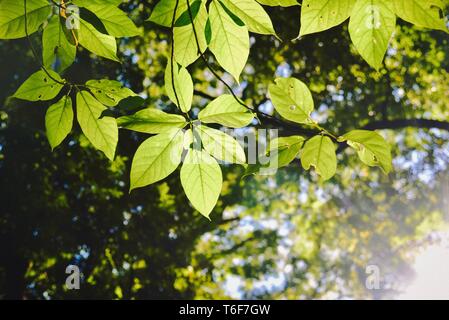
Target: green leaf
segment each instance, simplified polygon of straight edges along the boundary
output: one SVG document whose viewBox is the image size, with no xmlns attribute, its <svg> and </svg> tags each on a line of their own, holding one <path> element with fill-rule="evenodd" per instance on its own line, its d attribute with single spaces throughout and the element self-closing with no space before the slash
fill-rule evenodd
<svg viewBox="0 0 449 320">
<path fill-rule="evenodd" d="M 78 31 L 78 40 L 81 45 L 88 50 L 93 53 L 99 56 L 115 61 L 120 62 L 116 55 L 117 48 L 116 39 L 112 36 L 101 33 L 94 28 L 91 24 L 80 18 L 80 28 Z"/>
<path fill-rule="evenodd" d="M 192 103 L 193 97 L 193 82 L 191 77 L 188 71 L 183 66 L 179 67 L 177 63 L 173 61 L 173 66 L 174 74 L 172 79 L 171 67 L 171 63 L 169 59 L 165 72 L 165 88 L 167 95 L 171 101 L 181 109 L 181 111 L 186 112 L 190 111 Z M 173 82 L 176 92 L 176 96 L 173 88 Z M 179 105 L 177 104 L 179 99 Z"/>
<path fill-rule="evenodd" d="M 196 61 L 199 56 L 198 49 L 193 28 L 189 17 L 189 24 L 179 27 L 174 27 L 174 52 L 175 60 L 181 65 L 185 67 Z M 194 19 L 194 23 L 195 29 L 198 39 L 199 46 L 202 52 L 206 51 L 207 46 L 205 34 L 205 30 L 208 16 L 205 3 L 200 5 L 198 13 Z"/>
<path fill-rule="evenodd" d="M 331 178 L 335 175 L 336 171 L 336 156 L 334 143 L 332 141 L 329 137 L 321 135 L 317 135 L 306 142 L 303 149 L 301 151 L 300 156 L 302 165 L 305 170 L 309 170 L 312 165 L 314 167 L 318 175 L 320 175 L 323 180 L 327 180 Z"/>
<path fill-rule="evenodd" d="M 24 0 L 2 0 L 0 3 L 0 39 L 14 39 L 21 38 L 26 36 L 25 27 L 25 21 Z M 49 16 L 51 12 L 51 7 L 47 0 L 27 0 L 27 29 L 29 35 L 37 31 L 40 26 Z"/>
<path fill-rule="evenodd" d="M 312 121 L 310 115 L 314 108 L 314 102 L 310 91 L 306 85 L 300 80 L 293 78 L 277 78 L 274 84 L 269 84 L 269 93 L 273 104 L 277 112 L 286 119 L 297 123 L 306 124 L 310 124 Z"/>
<path fill-rule="evenodd" d="M 247 109 L 237 102 L 235 98 L 232 95 L 226 94 L 215 99 L 204 108 L 198 115 L 198 119 L 205 123 L 216 123 L 220 124 L 224 126 L 235 128 L 241 128 L 246 126 L 252 122 L 254 118 L 254 114 L 248 111 Z"/>
<path fill-rule="evenodd" d="M 301 8 L 301 27 L 299 36 L 303 36 L 309 34 L 323 31 L 329 29 L 342 23 L 349 18 L 354 4 L 357 0 L 304 0 Z"/>
<path fill-rule="evenodd" d="M 277 167 L 280 168 L 289 165 L 298 155 L 304 143 L 305 139 L 300 136 L 292 136 L 288 137 L 282 137 L 274 139 L 270 142 L 269 150 L 271 156 L 277 156 Z M 274 161 L 270 161 L 271 164 Z"/>
<path fill-rule="evenodd" d="M 392 163 L 391 148 L 390 146 L 381 135 L 373 131 L 363 130 L 354 130 L 342 136 L 339 140 L 342 141 L 347 141 L 350 146 L 356 150 L 361 161 L 370 166 L 378 166 L 382 168 L 385 173 L 389 173 L 392 169 Z"/>
<path fill-rule="evenodd" d="M 52 150 L 58 146 L 66 137 L 72 129 L 74 115 L 72 107 L 72 101 L 70 96 L 65 96 L 60 100 L 56 103 L 49 107 L 46 113 L 45 120 L 46 129 L 47 137 L 51 146 Z"/>
<path fill-rule="evenodd" d="M 152 134 L 156 134 L 164 132 L 176 128 L 181 128 L 185 127 L 187 123 L 185 118 L 183 116 L 172 114 L 166 113 L 158 109 L 152 108 L 147 108 L 137 112 L 133 115 L 129 116 L 124 116 L 117 119 L 118 125 L 123 128 L 139 132 Z"/>
<path fill-rule="evenodd" d="M 61 72 L 71 66 L 75 60 L 76 56 L 76 46 L 70 43 L 64 31 L 65 26 L 61 24 L 59 16 L 54 15 L 51 19 L 49 23 L 44 29 L 42 41 L 43 45 L 43 63 L 47 68 L 51 68 L 58 72 Z"/>
<path fill-rule="evenodd" d="M 59 75 L 52 70 L 48 70 L 48 72 L 51 76 L 50 78 L 42 69 L 29 77 L 19 88 L 13 96 L 13 97 L 25 100 L 32 101 L 43 101 L 50 100 L 56 97 L 64 86 L 63 84 L 58 83 L 63 81 Z M 58 82 L 53 80 L 54 79 L 58 80 Z"/>
<path fill-rule="evenodd" d="M 199 126 L 195 128 L 201 140 L 202 145 L 207 152 L 211 155 L 217 159 L 225 162 L 232 163 L 244 164 L 246 161 L 246 156 L 244 151 L 241 145 L 231 136 L 219 130 L 213 129 L 206 126 Z"/>
<path fill-rule="evenodd" d="M 204 216 L 209 219 L 210 212 L 212 211 L 218 200 L 222 187 L 223 181 L 221 169 L 216 160 L 206 153 L 207 152 L 191 149 L 190 149 L 181 168 L 180 176 L 182 185 L 187 197 L 195 208 Z"/>
<path fill-rule="evenodd" d="M 185 11 L 177 18 L 175 22 L 174 27 L 179 27 L 186 26 L 190 24 L 191 24 L 191 20 L 190 15 L 192 16 L 193 20 L 195 20 L 198 13 L 199 13 L 200 9 L 203 4 L 206 5 L 200 0 L 193 1 L 193 3 L 190 3 L 190 11 L 189 13 L 188 6 L 186 11 Z"/>
<path fill-rule="evenodd" d="M 162 0 L 157 3 L 152 12 L 149 19 L 147 20 L 166 27 L 171 27 L 174 12 L 176 4 L 176 1 L 170 0 Z M 176 11 L 175 22 L 187 9 L 187 4 L 186 0 L 180 0 Z M 189 2 L 192 3 L 193 1 Z"/>
<path fill-rule="evenodd" d="M 115 37 L 132 37 L 140 34 L 140 32 L 133 22 L 127 15 L 126 13 L 121 10 L 114 4 L 107 3 L 103 3 L 98 1 L 86 0 L 78 0 L 73 2 L 79 6 L 87 9 L 95 14 L 100 20 L 109 34 Z"/>
<path fill-rule="evenodd" d="M 441 0 L 393 0 L 396 15 L 406 21 L 421 27 L 440 30 L 448 32 L 445 17 L 444 10 L 446 6 Z"/>
<path fill-rule="evenodd" d="M 223 0 L 223 4 L 243 21 L 251 32 L 262 34 L 269 34 L 274 35 L 276 34 L 269 16 L 265 11 L 262 6 L 258 4 L 255 0 Z"/>
<path fill-rule="evenodd" d="M 210 22 L 210 20 L 209 17 L 206 23 L 205 32 L 204 31 L 207 44 L 208 45 L 210 44 L 212 37 L 212 32 Z"/>
<path fill-rule="evenodd" d="M 217 0 L 213 0 L 209 8 L 209 14 L 212 36 L 209 47 L 211 51 L 215 56 L 219 64 L 239 82 L 239 77 L 247 61 L 250 47 L 248 30 L 246 26 L 238 26 L 226 12 Z"/>
<path fill-rule="evenodd" d="M 181 161 L 183 149 L 184 136 L 182 130 L 178 129 L 173 129 L 171 130 L 154 136 L 144 141 L 137 150 L 133 159 L 130 176 L 131 182 L 130 191 L 137 188 L 146 186 L 161 180 L 165 178 L 173 172 L 177 168 Z"/>
<path fill-rule="evenodd" d="M 268 6 L 277 6 L 286 7 L 295 6 L 299 5 L 297 1 L 298 0 L 257 0 L 260 4 Z"/>
<path fill-rule="evenodd" d="M 77 118 L 83 132 L 87 138 L 95 148 L 103 152 L 111 160 L 113 160 L 118 139 L 118 129 L 116 119 L 107 116 L 100 118 L 103 112 L 107 108 L 93 97 L 91 94 L 85 91 L 78 92 L 76 100 L 77 104 Z"/>
<path fill-rule="evenodd" d="M 107 106 L 112 107 L 116 106 L 120 101 L 126 98 L 133 96 L 138 96 L 133 91 L 126 87 L 118 81 L 105 79 L 100 80 L 90 80 L 86 82 L 86 85 L 98 101 Z"/>
<path fill-rule="evenodd" d="M 396 23 L 396 17 L 394 10 L 393 3 L 389 0 L 358 0 L 353 9 L 349 25 L 349 31 L 352 41 L 360 54 L 369 64 L 377 70 L 381 67 L 384 56 L 387 50 L 390 39 L 395 31 Z"/>
</svg>

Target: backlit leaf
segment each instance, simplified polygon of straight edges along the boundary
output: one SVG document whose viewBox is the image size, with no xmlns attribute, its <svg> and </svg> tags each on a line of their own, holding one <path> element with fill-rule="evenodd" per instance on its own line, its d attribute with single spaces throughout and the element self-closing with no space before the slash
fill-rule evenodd
<svg viewBox="0 0 449 320">
<path fill-rule="evenodd" d="M 396 17 L 393 4 L 390 0 L 358 0 L 353 9 L 349 25 L 349 31 L 352 41 L 360 54 L 370 65 L 376 69 L 380 69 L 386 50 L 387 50 L 389 41 L 392 36 L 396 26 Z"/>
<path fill-rule="evenodd" d="M 232 95 L 228 94 L 224 94 L 210 102 L 198 115 L 198 119 L 205 123 L 217 123 L 227 127 L 238 128 L 244 127 L 251 123 L 254 118 L 254 114 L 248 111 L 245 107 L 238 103 Z"/>
<path fill-rule="evenodd" d="M 293 78 L 277 78 L 274 84 L 270 84 L 269 89 L 270 98 L 277 112 L 283 117 L 288 120 L 298 123 L 306 124 L 311 123 L 310 115 L 314 108 L 314 102 L 310 91 L 304 83 L 297 79 Z"/>
<path fill-rule="evenodd" d="M 137 188 L 146 186 L 161 180 L 165 178 L 173 172 L 177 168 L 180 163 L 183 149 L 184 135 L 181 129 L 173 129 L 171 130 L 154 136 L 146 140 L 140 145 L 135 154 L 132 162 L 130 178 L 131 182 L 130 190 Z"/>
<path fill-rule="evenodd" d="M 317 174 L 320 175 L 323 180 L 327 180 L 331 178 L 335 175 L 337 162 L 335 148 L 334 144 L 330 138 L 326 136 L 322 135 L 317 135 L 306 142 L 302 150 L 301 149 L 300 157 L 302 165 L 305 170 L 309 170 L 311 166 L 314 167 Z"/>
<path fill-rule="evenodd" d="M 88 50 L 93 53 L 99 56 L 115 61 L 119 61 L 116 55 L 117 47 L 116 41 L 114 37 L 109 35 L 104 34 L 96 30 L 94 26 L 82 19 L 80 19 L 80 28 L 78 31 L 78 40 L 81 45 Z"/>
<path fill-rule="evenodd" d="M 240 18 L 245 24 L 251 32 L 262 34 L 269 34 L 276 35 L 270 18 L 261 5 L 260 5 L 254 0 L 223 0 L 223 4 L 230 10 Z"/>
<path fill-rule="evenodd" d="M 52 149 L 58 146 L 66 137 L 70 132 L 72 128 L 74 115 L 72 107 L 72 101 L 69 96 L 65 96 L 60 100 L 56 103 L 49 107 L 46 113 L 45 119 L 46 131 L 48 139 Z"/>
<path fill-rule="evenodd" d="M 25 18 L 24 1 L 20 0 L 2 0 L 0 3 L 0 39 L 12 39 L 21 38 L 26 36 L 25 27 Z M 51 12 L 51 7 L 47 0 L 26 0 L 27 18 L 27 29 L 29 35 L 37 31 L 42 24 L 49 16 Z"/>
<path fill-rule="evenodd" d="M 402 19 L 418 26 L 433 29 L 441 30 L 448 32 L 444 13 L 442 14 L 447 6 L 447 4 L 440 0 L 392 0 L 395 10 L 396 15 Z"/>
<path fill-rule="evenodd" d="M 98 100 L 103 104 L 110 107 L 116 106 L 120 101 L 126 98 L 133 96 L 137 96 L 133 91 L 126 87 L 118 81 L 105 79 L 100 80 L 90 80 L 86 82 L 86 85 L 90 90 L 97 100 Z"/>
<path fill-rule="evenodd" d="M 43 46 L 43 62 L 45 66 L 58 72 L 62 72 L 67 68 L 72 65 L 75 60 L 76 54 L 76 46 L 71 43 L 67 38 L 66 34 L 64 31 L 65 26 L 60 21 L 59 16 L 53 16 L 43 32 L 43 36 L 42 40 Z"/>
<path fill-rule="evenodd" d="M 89 93 L 85 91 L 79 91 L 76 99 L 77 111 L 77 119 L 84 134 L 95 148 L 103 152 L 111 160 L 113 160 L 118 139 L 118 129 L 116 120 L 114 118 L 106 116 L 100 118 L 103 112 L 107 108 L 97 100 Z"/>
<path fill-rule="evenodd" d="M 236 163 L 243 164 L 246 162 L 246 158 L 245 153 L 242 147 L 236 139 L 229 135 L 219 130 L 218 130 L 201 125 L 196 128 L 202 144 L 203 148 L 211 155 L 217 159 L 225 162 L 232 163 Z"/>
<path fill-rule="evenodd" d="M 63 82 L 60 76 L 55 72 L 51 70 L 47 70 L 51 77 L 47 73 L 42 70 L 40 70 L 29 77 L 19 88 L 14 95 L 15 98 L 32 101 L 36 101 L 40 100 L 43 101 L 50 100 L 56 97 L 62 89 L 64 85 L 59 82 Z M 55 81 L 53 79 L 57 80 L 58 82 Z"/>
<path fill-rule="evenodd" d="M 303 0 L 301 8 L 301 23 L 300 36 L 323 31 L 329 29 L 342 23 L 349 18 L 354 4 L 355 4 L 356 0 Z"/>
<path fill-rule="evenodd" d="M 367 130 L 354 130 L 342 136 L 339 140 L 342 141 L 347 141 L 350 146 L 356 150 L 362 162 L 370 166 L 378 166 L 382 168 L 385 173 L 389 173 L 392 169 L 392 163 L 391 148 L 390 146 L 381 135 L 376 132 Z"/>
<path fill-rule="evenodd" d="M 221 192 L 223 181 L 221 169 L 216 160 L 204 151 L 190 149 L 181 168 L 180 176 L 182 185 L 187 197 L 195 208 L 204 216 L 209 219 L 210 212 L 211 212 L 216 204 Z"/>
<path fill-rule="evenodd" d="M 167 95 L 173 103 L 179 107 L 183 112 L 188 112 L 191 108 L 193 97 L 193 82 L 191 77 L 188 71 L 183 66 L 179 67 L 177 63 L 173 61 L 173 79 L 172 76 L 171 67 L 171 63 L 169 59 L 165 72 L 165 88 Z M 173 90 L 173 82 L 174 86 L 175 90 Z"/>
<path fill-rule="evenodd" d="M 302 136 L 291 136 L 289 137 L 281 137 L 270 141 L 269 152 L 270 150 L 271 159 L 277 159 L 276 160 L 277 167 L 283 167 L 289 165 L 298 155 L 302 147 L 305 140 Z M 271 163 L 274 161 L 272 160 Z"/>
<path fill-rule="evenodd" d="M 249 38 L 247 26 L 238 26 L 224 9 L 218 0 L 213 0 L 209 8 L 209 15 L 212 37 L 209 46 L 210 50 L 215 56 L 219 64 L 234 77 L 237 82 L 239 81 L 239 77 L 247 61 L 249 53 Z"/>
<path fill-rule="evenodd" d="M 187 124 L 186 120 L 183 116 L 172 114 L 166 113 L 158 109 L 152 108 L 147 108 L 137 112 L 133 115 L 129 116 L 124 116 L 117 119 L 118 125 L 123 128 L 139 132 L 154 134 L 161 133 L 176 128 L 183 128 Z"/>
<path fill-rule="evenodd" d="M 199 57 L 198 49 L 193 28 L 189 17 L 189 24 L 174 28 L 174 44 L 175 42 L 174 50 L 175 60 L 182 66 L 186 67 L 195 61 Z M 198 13 L 194 19 L 194 24 L 199 46 L 202 52 L 206 51 L 207 45 L 205 35 L 205 30 L 208 16 L 205 3 L 202 3 L 199 7 Z"/>
</svg>

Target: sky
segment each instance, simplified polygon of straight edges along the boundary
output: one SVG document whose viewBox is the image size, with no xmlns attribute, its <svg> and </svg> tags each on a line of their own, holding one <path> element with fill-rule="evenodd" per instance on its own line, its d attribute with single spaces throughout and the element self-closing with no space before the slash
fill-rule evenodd
<svg viewBox="0 0 449 320">
<path fill-rule="evenodd" d="M 403 300 L 403 299 L 426 300 L 430 299 L 441 300 L 445 300 L 449 299 L 449 243 L 444 243 L 442 244 L 430 246 L 424 250 L 417 256 L 413 266 L 413 268 L 416 274 L 414 279 L 406 289 L 396 298 Z"/>
</svg>

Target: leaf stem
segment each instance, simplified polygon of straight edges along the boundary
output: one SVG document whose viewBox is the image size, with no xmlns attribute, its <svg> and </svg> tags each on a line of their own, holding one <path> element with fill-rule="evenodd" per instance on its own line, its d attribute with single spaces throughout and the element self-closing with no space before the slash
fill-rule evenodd
<svg viewBox="0 0 449 320">
<path fill-rule="evenodd" d="M 312 125 L 312 127 L 316 128 L 317 129 L 323 134 L 324 134 L 330 137 L 336 141 L 337 142 L 338 142 L 338 138 L 333 134 L 326 129 L 322 127 L 317 123 L 314 121 Z"/>
</svg>

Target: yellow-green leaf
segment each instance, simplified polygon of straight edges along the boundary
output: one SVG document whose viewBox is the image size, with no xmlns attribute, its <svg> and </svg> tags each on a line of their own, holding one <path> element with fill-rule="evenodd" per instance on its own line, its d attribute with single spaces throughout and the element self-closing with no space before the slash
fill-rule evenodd
<svg viewBox="0 0 449 320">
<path fill-rule="evenodd" d="M 376 132 L 367 130 L 354 130 L 342 136 L 339 140 L 342 141 L 347 141 L 350 146 L 356 150 L 361 161 L 370 166 L 378 166 L 382 168 L 385 173 L 389 173 L 392 169 L 392 163 L 391 148 L 387 141 L 382 136 Z"/>
<path fill-rule="evenodd" d="M 270 166 L 274 161 L 279 168 L 289 165 L 298 155 L 302 147 L 305 140 L 304 137 L 298 136 L 291 136 L 289 137 L 282 137 L 274 139 L 270 142 L 269 148 L 270 154 Z"/>
<path fill-rule="evenodd" d="M 302 150 L 301 149 L 300 157 L 302 165 L 305 170 L 309 170 L 313 166 L 317 174 L 320 175 L 323 180 L 327 180 L 331 178 L 335 175 L 337 162 L 334 143 L 332 141 L 329 137 L 322 135 L 317 135 L 306 142 Z"/>
<path fill-rule="evenodd" d="M 193 82 L 191 77 L 188 71 L 183 66 L 179 67 L 177 63 L 173 61 L 173 79 L 172 76 L 171 67 L 171 63 L 169 59 L 165 72 L 165 88 L 167 95 L 171 101 L 181 109 L 181 111 L 186 112 L 190 111 L 192 103 L 193 97 Z M 173 89 L 173 82 L 176 93 Z"/>
<path fill-rule="evenodd" d="M 210 212 L 211 212 L 216 204 L 221 192 L 223 181 L 221 169 L 217 162 L 210 155 L 203 151 L 190 149 L 181 168 L 180 176 L 182 185 L 187 197 L 195 208 L 204 216 L 209 219 Z"/>
<path fill-rule="evenodd" d="M 274 84 L 269 84 L 269 93 L 273 104 L 277 112 L 286 119 L 297 123 L 306 124 L 311 123 L 310 115 L 314 108 L 314 102 L 310 91 L 306 85 L 300 80 L 293 78 L 277 78 Z"/>
<path fill-rule="evenodd" d="M 223 4 L 232 12 L 240 18 L 245 24 L 251 32 L 262 34 L 268 34 L 275 35 L 275 31 L 270 18 L 261 5 L 254 0 L 223 0 Z"/>
<path fill-rule="evenodd" d="M 77 104 L 77 119 L 84 134 L 95 148 L 103 152 L 111 160 L 113 160 L 118 139 L 118 129 L 116 119 L 107 116 L 101 117 L 102 114 L 107 108 L 97 100 L 89 93 L 85 91 L 78 92 L 76 100 Z"/>
<path fill-rule="evenodd" d="M 254 114 L 248 111 L 245 107 L 240 104 L 236 100 L 231 94 L 225 94 L 215 99 L 204 108 L 198 115 L 198 119 L 205 123 L 217 123 L 227 127 L 238 128 L 244 127 L 251 123 L 254 118 Z"/>
<path fill-rule="evenodd" d="M 396 17 L 393 4 L 390 0 L 358 0 L 355 5 L 352 12 L 349 25 L 349 31 L 352 41 L 360 54 L 371 66 L 378 70 L 380 68 L 390 40 L 395 30 L 396 24 Z"/>
<path fill-rule="evenodd" d="M 45 72 L 42 69 L 29 77 L 19 88 L 13 96 L 20 99 L 32 101 L 43 101 L 50 100 L 56 97 L 64 86 L 61 82 L 64 82 L 59 75 L 55 72 L 49 69 L 48 72 L 51 76 L 51 77 Z M 57 80 L 58 82 L 54 81 Z"/>
<path fill-rule="evenodd" d="M 174 12 L 176 4 L 176 1 L 172 0 L 160 0 L 156 5 L 153 10 L 148 21 L 150 21 L 166 27 L 171 27 Z M 177 7 L 175 20 L 179 18 L 187 9 L 187 4 L 186 0 L 179 0 L 178 7 Z M 189 2 L 192 4 L 192 0 Z"/>
<path fill-rule="evenodd" d="M 175 60 L 181 65 L 185 67 L 196 61 L 199 55 L 194 31 L 191 23 L 187 24 L 187 25 L 174 28 L 174 50 Z M 201 53 L 205 51 L 207 47 L 205 31 L 208 15 L 206 8 L 205 3 L 201 3 L 199 10 L 194 20 L 194 25 Z"/>
<path fill-rule="evenodd" d="M 66 137 L 70 132 L 72 128 L 74 115 L 72 107 L 72 99 L 68 96 L 66 96 L 48 108 L 45 118 L 46 132 L 52 150 L 58 146 Z"/>
<path fill-rule="evenodd" d="M 130 190 L 137 188 L 146 186 L 161 180 L 165 178 L 173 172 L 177 168 L 180 163 L 183 149 L 184 136 L 182 130 L 178 129 L 173 129 L 152 137 L 146 140 L 140 145 L 135 154 L 132 162 L 130 178 L 131 182 Z"/>
<path fill-rule="evenodd" d="M 448 32 L 444 10 L 446 8 L 447 4 L 440 0 L 392 0 L 395 10 L 396 15 L 406 21 L 421 27 L 440 30 Z"/>
<path fill-rule="evenodd" d="M 211 155 L 217 159 L 226 162 L 231 163 L 235 163 L 244 164 L 246 161 L 246 156 L 244 151 L 242 147 L 236 139 L 229 135 L 219 130 L 214 129 L 206 126 L 198 126 L 196 128 L 202 144 L 203 148 Z"/>
<path fill-rule="evenodd" d="M 329 29 L 342 23 L 349 18 L 354 4 L 357 0 L 303 0 L 301 8 L 301 23 L 300 36 L 323 31 Z"/>
<path fill-rule="evenodd" d="M 0 39 L 14 39 L 21 38 L 26 36 L 25 27 L 25 9 L 23 0 L 2 0 L 0 3 Z M 49 16 L 51 12 L 51 7 L 47 0 L 26 0 L 27 18 L 27 30 L 29 35 L 37 31 L 42 24 Z"/>
<path fill-rule="evenodd" d="M 118 81 L 105 79 L 100 80 L 90 80 L 86 82 L 86 85 L 98 101 L 107 106 L 111 107 L 115 106 L 122 100 L 129 97 L 133 96 L 137 96 L 132 90 L 126 87 Z"/>
<path fill-rule="evenodd" d="M 127 15 L 126 13 L 121 10 L 114 4 L 101 2 L 97 1 L 87 0 L 78 0 L 73 3 L 79 6 L 83 7 L 94 13 L 100 20 L 109 34 L 115 37 L 130 37 L 135 36 L 140 34 L 140 32 L 133 22 Z"/>
<path fill-rule="evenodd" d="M 152 134 L 156 134 L 164 132 L 176 128 L 183 128 L 187 124 L 186 120 L 183 116 L 172 114 L 166 113 L 158 109 L 152 108 L 147 108 L 137 112 L 133 115 L 129 116 L 124 116 L 117 119 L 118 125 L 123 128 L 139 132 L 147 133 Z"/>
<path fill-rule="evenodd" d="M 209 16 L 212 36 L 209 47 L 220 65 L 235 78 L 238 83 L 239 81 L 239 77 L 247 61 L 250 47 L 248 30 L 246 26 L 241 26 L 237 25 L 224 9 L 218 0 L 213 0 L 209 8 Z"/>
<path fill-rule="evenodd" d="M 117 47 L 116 41 L 114 37 L 109 35 L 104 34 L 95 29 L 91 24 L 80 18 L 80 28 L 78 31 L 78 40 L 81 45 L 88 50 L 93 53 L 99 56 L 115 61 L 120 62 L 116 55 Z"/>
<path fill-rule="evenodd" d="M 49 24 L 44 28 L 42 39 L 43 49 L 42 51 L 43 63 L 47 68 L 51 68 L 58 72 L 62 72 L 71 65 L 72 65 L 76 57 L 76 46 L 69 41 L 64 30 L 65 26 L 61 24 L 60 17 L 55 15 L 51 18 Z"/>
</svg>

